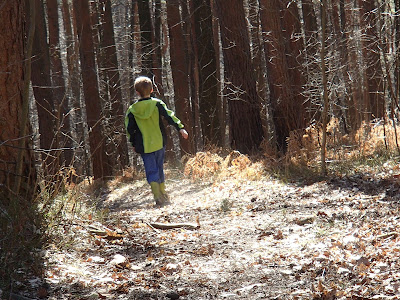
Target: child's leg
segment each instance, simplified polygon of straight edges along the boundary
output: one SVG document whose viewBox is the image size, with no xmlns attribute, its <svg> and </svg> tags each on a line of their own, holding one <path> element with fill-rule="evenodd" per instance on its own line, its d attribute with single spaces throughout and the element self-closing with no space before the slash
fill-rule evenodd
<svg viewBox="0 0 400 300">
<path fill-rule="evenodd" d="M 146 178 L 151 187 L 152 192 L 157 205 L 161 204 L 161 196 L 159 184 L 160 180 L 159 175 L 159 169 L 157 164 L 156 153 L 157 152 L 154 152 L 150 153 L 146 153 L 141 155 L 144 163 L 145 172 L 146 174 Z"/>
<path fill-rule="evenodd" d="M 159 175 L 160 188 L 161 196 L 164 201 L 169 202 L 169 198 L 166 192 L 165 185 L 165 179 L 163 166 L 164 164 L 165 152 L 165 148 L 164 148 L 159 151 L 157 151 L 156 157 Z"/>
<path fill-rule="evenodd" d="M 161 183 L 165 181 L 164 170 L 163 168 L 165 155 L 165 147 L 155 152 L 156 164 L 157 164 L 159 180 L 158 182 Z"/>
<path fill-rule="evenodd" d="M 156 156 L 155 152 L 151 152 L 153 153 L 145 153 L 141 155 L 144 163 L 145 172 L 146 174 L 146 178 L 149 183 L 152 182 L 160 182 L 158 165 L 157 164 Z"/>
</svg>

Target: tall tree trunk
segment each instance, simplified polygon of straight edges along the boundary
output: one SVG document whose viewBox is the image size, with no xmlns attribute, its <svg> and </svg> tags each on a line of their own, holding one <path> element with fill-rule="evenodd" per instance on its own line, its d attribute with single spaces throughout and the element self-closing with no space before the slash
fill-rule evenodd
<svg viewBox="0 0 400 300">
<path fill-rule="evenodd" d="M 169 45 L 163 45 L 163 38 L 161 35 L 163 28 L 162 19 L 162 6 L 160 0 L 155 0 L 154 19 L 154 27 L 152 31 L 153 47 L 152 53 L 153 65 L 152 74 L 153 72 L 154 95 L 159 98 L 163 100 L 167 105 L 167 106 L 171 107 L 168 99 L 165 95 L 162 61 L 163 57 L 165 57 L 165 49 Z M 166 160 L 175 161 L 177 156 L 175 155 L 171 129 L 164 120 L 167 137 L 168 136 L 166 148 Z"/>
<path fill-rule="evenodd" d="M 327 0 L 322 0 L 321 9 L 321 26 L 322 36 L 321 38 L 322 42 L 320 56 L 321 54 L 321 70 L 322 74 L 323 96 L 323 103 L 324 103 L 322 115 L 322 134 L 321 157 L 321 170 L 324 175 L 328 174 L 327 173 L 326 164 L 326 142 L 327 132 L 328 110 L 329 104 L 327 83 L 327 75 L 325 58 L 326 54 L 326 31 L 327 29 L 326 22 Z"/>
<path fill-rule="evenodd" d="M 263 131 L 260 113 L 260 106 L 257 97 L 256 80 L 251 60 L 250 44 L 245 17 L 245 13 L 242 1 L 238 0 L 229 1 L 225 0 L 216 0 L 215 2 L 220 24 L 221 36 L 223 48 L 225 67 L 225 73 L 227 84 L 229 107 L 229 117 L 231 134 L 230 139 L 232 148 L 246 154 L 256 152 L 263 139 Z"/>
<path fill-rule="evenodd" d="M 181 5 L 182 23 L 184 32 L 184 36 L 186 45 L 185 49 L 187 60 L 187 73 L 189 78 L 191 106 L 192 110 L 193 130 L 194 150 L 195 152 L 203 150 L 203 143 L 201 129 L 199 107 L 199 91 L 200 87 L 199 76 L 199 66 L 198 62 L 199 58 L 197 46 L 195 42 L 196 36 L 194 25 L 195 21 L 193 15 L 194 14 L 193 3 L 191 0 L 181 0 Z"/>
<path fill-rule="evenodd" d="M 152 52 L 153 66 L 152 72 L 154 76 L 154 80 L 153 81 L 155 85 L 154 90 L 156 97 L 160 97 L 161 99 L 165 99 L 164 91 L 164 87 L 162 75 L 162 59 L 163 55 L 162 50 L 162 40 L 161 33 L 162 29 L 161 14 L 162 9 L 160 0 L 155 0 L 154 26 L 152 31 L 153 35 L 153 48 Z"/>
<path fill-rule="evenodd" d="M 288 69 L 293 99 L 290 102 L 290 110 L 295 112 L 295 117 L 292 121 L 290 130 L 303 130 L 310 121 L 306 116 L 306 111 L 309 105 L 307 100 L 303 95 L 303 87 L 306 81 L 304 76 L 303 67 L 304 59 L 303 61 L 304 46 L 301 29 L 300 16 L 296 2 L 289 0 L 281 0 L 282 10 L 282 14 L 283 34 L 285 38 L 285 50 Z"/>
<path fill-rule="evenodd" d="M 153 71 L 152 73 L 153 66 L 152 53 L 153 49 L 152 36 L 152 20 L 151 16 L 149 2 L 151 1 L 145 0 L 137 0 L 139 19 L 140 26 L 141 44 L 140 42 L 141 50 L 140 62 L 141 70 L 140 74 L 153 78 Z"/>
<path fill-rule="evenodd" d="M 358 55 L 359 51 L 355 37 L 354 39 L 355 34 L 354 29 L 357 25 L 357 13 L 354 7 L 353 1 L 349 0 L 344 0 L 344 7 L 346 19 L 346 29 L 345 36 L 347 48 L 347 63 L 349 67 L 349 71 L 350 85 L 351 88 L 348 106 L 349 107 L 348 112 L 349 116 L 350 124 L 353 130 L 356 130 L 360 127 L 362 119 L 361 117 L 362 109 L 362 103 L 361 99 L 363 99 L 362 90 L 362 78 L 360 75 L 360 71 L 359 59 Z"/>
<path fill-rule="evenodd" d="M 333 38 L 337 49 L 338 63 L 340 71 L 337 74 L 342 83 L 341 91 L 337 95 L 336 101 L 332 103 L 334 109 L 333 113 L 340 119 L 343 134 L 349 134 L 348 118 L 348 114 L 346 114 L 346 106 L 349 102 L 349 97 L 351 89 L 347 61 L 348 53 L 345 33 L 347 29 L 346 24 L 346 12 L 344 9 L 344 0 L 334 0 L 332 3 L 332 24 Z"/>
<path fill-rule="evenodd" d="M 100 179 L 112 175 L 112 171 L 110 167 L 107 163 L 107 157 L 105 151 L 105 141 L 102 134 L 101 124 L 102 116 L 97 77 L 96 70 L 92 32 L 90 18 L 89 5 L 88 0 L 73 0 L 75 18 L 77 26 L 80 48 L 81 69 L 83 84 L 83 89 L 86 106 L 87 122 L 89 130 L 89 140 L 93 172 L 94 179 Z"/>
<path fill-rule="evenodd" d="M 55 132 L 55 117 L 54 96 L 51 87 L 50 65 L 49 46 L 47 42 L 47 31 L 45 21 L 43 0 L 34 0 L 36 13 L 35 36 L 33 45 L 32 74 L 32 82 L 34 95 L 36 102 L 38 114 L 40 139 L 40 146 L 42 150 L 43 171 L 45 175 L 54 176 L 58 171 L 58 154 L 53 150 L 58 147 Z"/>
<path fill-rule="evenodd" d="M 99 3 L 100 7 L 99 7 L 101 23 L 100 46 L 102 54 L 101 56 L 102 60 L 101 63 L 106 76 L 106 83 L 109 94 L 107 96 L 109 104 L 107 105 L 110 109 L 109 121 L 110 125 L 110 143 L 114 144 L 112 151 L 115 152 L 114 163 L 114 168 L 121 171 L 128 165 L 128 151 L 124 126 L 124 111 L 122 103 L 122 97 L 120 79 L 119 68 L 115 41 L 111 5 L 111 0 L 100 0 Z M 118 164 L 115 163 L 116 160 Z"/>
<path fill-rule="evenodd" d="M 175 103 L 175 107 L 177 115 L 182 121 L 185 126 L 190 136 L 193 137 L 193 123 L 191 114 L 189 85 L 187 72 L 188 68 L 186 63 L 187 59 L 184 52 L 185 46 L 184 41 L 183 30 L 181 24 L 182 21 L 180 15 L 180 0 L 169 0 L 167 3 L 167 20 L 169 29 L 170 47 L 171 65 L 174 88 Z M 181 148 L 183 153 L 194 153 L 194 141 L 190 138 L 185 140 L 180 137 L 181 143 Z"/>
<path fill-rule="evenodd" d="M 222 121 L 219 117 L 221 109 L 220 100 L 218 96 L 217 60 L 215 48 L 219 45 L 214 45 L 213 30 L 213 16 L 211 8 L 211 0 L 193 0 L 193 17 L 194 22 L 193 27 L 195 31 L 192 37 L 198 52 L 199 93 L 200 118 L 204 144 L 222 146 L 222 140 L 221 131 Z"/>
<path fill-rule="evenodd" d="M 30 27 L 25 49 L 25 33 L 24 26 L 25 0 L 5 1 L 0 10 L 0 53 L 3 53 L 0 57 L 0 104 L 0 125 L 1 129 L 0 134 L 0 183 L 1 187 L 0 192 L 3 205 L 9 205 L 7 198 L 12 195 L 22 195 L 21 199 L 29 200 L 33 199 L 36 177 L 36 171 L 34 167 L 34 159 L 31 151 L 32 147 L 31 131 L 29 125 L 28 109 L 29 105 L 30 62 L 34 30 L 34 26 Z M 34 8 L 32 8 L 31 24 L 35 22 Z M 18 208 L 22 211 L 24 207 L 20 203 Z"/>
<path fill-rule="evenodd" d="M 320 67 L 318 63 L 319 51 L 318 27 L 316 15 L 313 2 L 312 0 L 302 0 L 301 4 L 303 16 L 304 30 L 304 34 L 305 42 L 304 40 L 305 49 L 303 59 L 304 70 L 307 77 L 306 81 L 306 89 L 305 93 L 309 95 L 308 98 L 309 98 L 308 103 L 309 106 L 307 119 L 312 120 L 320 120 L 321 118 L 320 108 L 319 101 L 314 100 L 321 98 L 314 95 L 313 91 L 317 88 L 313 84 L 313 77 L 320 73 Z"/>
<path fill-rule="evenodd" d="M 257 91 L 259 98 L 261 110 L 261 116 L 263 124 L 264 135 L 268 140 L 268 146 L 276 147 L 276 141 L 273 141 L 274 133 L 271 117 L 270 119 L 269 104 L 269 93 L 267 85 L 267 75 L 265 55 L 262 38 L 260 19 L 260 8 L 258 0 L 248 0 L 248 6 L 249 22 L 252 51 L 252 59 L 255 70 L 257 81 Z"/>
<path fill-rule="evenodd" d="M 74 167 L 76 170 L 77 175 L 84 175 L 84 167 L 87 163 L 87 156 L 86 145 L 84 135 L 85 135 L 83 111 L 81 105 L 81 86 L 79 64 L 79 44 L 77 38 L 77 32 L 75 24 L 72 18 L 74 14 L 71 15 L 71 8 L 68 0 L 62 0 L 62 11 L 65 35 L 66 49 L 67 54 L 66 57 L 68 72 L 68 88 L 70 91 L 72 101 L 71 105 L 73 108 L 73 122 L 75 126 L 72 130 L 75 135 L 73 139 L 77 142 L 72 145 L 75 147 L 73 163 Z"/>
<path fill-rule="evenodd" d="M 366 121 L 368 121 L 372 118 L 382 118 L 384 115 L 384 105 L 383 76 L 380 51 L 379 38 L 377 31 L 377 21 L 375 12 L 377 8 L 374 1 L 363 1 L 359 0 L 359 2 L 361 17 L 360 24 L 365 36 L 362 40 L 362 46 L 366 77 L 364 81 L 364 88 L 367 92 L 366 99 L 366 109 L 367 117 Z"/>
<path fill-rule="evenodd" d="M 399 102 L 400 98 L 400 18 L 396 17 L 394 22 L 395 26 L 395 55 L 395 78 L 396 88 L 397 102 Z M 398 12 L 400 11 L 400 0 L 395 0 L 395 11 Z"/>
<path fill-rule="evenodd" d="M 260 0 L 261 8 L 261 23 L 263 31 L 269 34 L 264 38 L 265 44 L 264 43 L 267 65 L 269 87 L 271 100 L 271 109 L 275 127 L 275 131 L 278 150 L 286 151 L 287 147 L 287 139 L 291 131 L 297 127 L 293 123 L 297 124 L 297 111 L 293 110 L 293 100 L 294 96 L 291 89 L 292 81 L 291 83 L 286 56 L 285 41 L 281 32 L 283 27 L 280 11 L 280 5 L 279 0 Z"/>
<path fill-rule="evenodd" d="M 221 125 L 219 129 L 219 135 L 221 139 L 219 142 L 225 149 L 226 147 L 226 128 L 227 104 L 225 93 L 222 92 L 224 83 L 223 76 L 223 62 L 221 58 L 222 48 L 220 40 L 219 29 L 219 24 L 215 7 L 215 0 L 210 0 L 211 9 L 212 15 L 213 37 L 213 41 L 216 60 L 216 70 L 217 86 L 217 90 L 219 94 L 217 105 L 219 110 L 217 117 Z"/>
<path fill-rule="evenodd" d="M 56 125 L 58 134 L 59 147 L 66 148 L 63 152 L 64 163 L 68 166 L 71 165 L 73 156 L 72 146 L 71 125 L 70 126 L 71 116 L 69 106 L 69 101 L 66 92 L 63 67 L 61 57 L 60 45 L 59 36 L 60 38 L 59 25 L 58 4 L 57 0 L 47 0 L 48 21 L 49 33 L 49 40 L 50 56 L 52 80 L 52 88 L 56 106 L 57 117 Z"/>
</svg>

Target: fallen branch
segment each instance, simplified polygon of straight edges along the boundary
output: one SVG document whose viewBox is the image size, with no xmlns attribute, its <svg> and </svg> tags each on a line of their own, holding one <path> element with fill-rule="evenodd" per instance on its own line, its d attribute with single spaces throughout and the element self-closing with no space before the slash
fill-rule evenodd
<svg viewBox="0 0 400 300">
<path fill-rule="evenodd" d="M 382 234 L 376 237 L 376 239 L 380 239 L 378 240 L 382 239 L 393 238 L 397 238 L 399 234 L 396 232 L 390 232 L 388 233 Z"/>
<path fill-rule="evenodd" d="M 181 228 L 192 229 L 198 229 L 200 228 L 200 224 L 188 223 L 150 223 L 147 225 L 152 225 L 150 226 L 156 229 L 160 229 L 164 230 Z"/>
</svg>

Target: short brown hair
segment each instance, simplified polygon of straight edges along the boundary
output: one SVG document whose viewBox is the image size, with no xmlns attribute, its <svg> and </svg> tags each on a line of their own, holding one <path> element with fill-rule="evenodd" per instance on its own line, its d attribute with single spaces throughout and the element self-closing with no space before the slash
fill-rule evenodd
<svg viewBox="0 0 400 300">
<path fill-rule="evenodd" d="M 153 87 L 151 79 L 145 76 L 141 76 L 137 78 L 134 83 L 135 90 L 142 96 L 144 96 L 150 94 L 152 91 Z"/>
</svg>

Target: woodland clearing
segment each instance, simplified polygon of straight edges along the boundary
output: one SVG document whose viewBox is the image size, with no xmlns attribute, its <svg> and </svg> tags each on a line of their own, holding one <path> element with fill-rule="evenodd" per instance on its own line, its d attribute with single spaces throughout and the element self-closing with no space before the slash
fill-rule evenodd
<svg viewBox="0 0 400 300">
<path fill-rule="evenodd" d="M 75 200 L 59 224 L 52 233 L 54 240 L 44 252 L 45 270 L 43 279 L 30 279 L 25 283 L 15 284 L 15 291 L 31 290 L 38 297 L 50 299 L 400 299 L 400 218 L 399 167 L 395 162 L 383 164 L 379 167 L 364 168 L 343 176 L 333 176 L 317 180 L 298 180 L 285 182 L 259 172 L 261 166 L 251 162 L 242 155 L 229 162 L 225 176 L 217 178 L 212 176 L 217 159 L 210 157 L 208 163 L 204 163 L 204 157 L 198 155 L 196 163 L 207 165 L 208 171 L 194 176 L 194 168 L 186 167 L 186 174 L 174 168 L 167 168 L 167 186 L 172 200 L 170 204 L 160 208 L 155 207 L 147 184 L 140 173 L 96 187 L 91 186 L 76 189 Z M 95 205 L 98 216 L 84 206 Z M 162 229 L 159 224 L 179 226 Z"/>
</svg>

